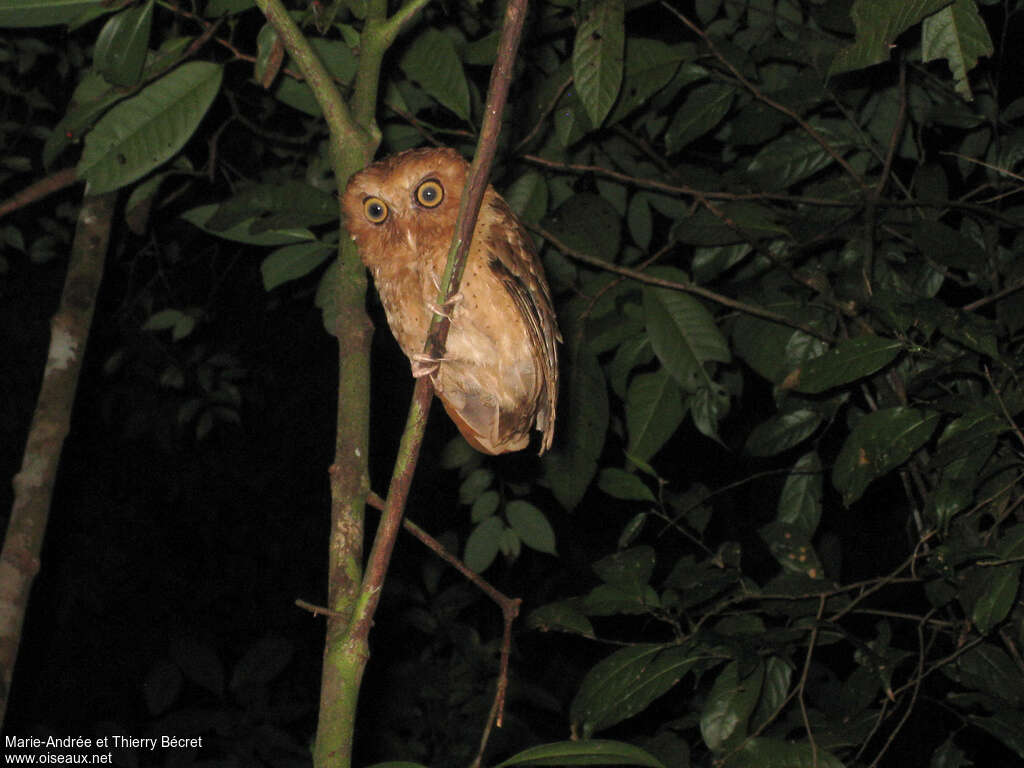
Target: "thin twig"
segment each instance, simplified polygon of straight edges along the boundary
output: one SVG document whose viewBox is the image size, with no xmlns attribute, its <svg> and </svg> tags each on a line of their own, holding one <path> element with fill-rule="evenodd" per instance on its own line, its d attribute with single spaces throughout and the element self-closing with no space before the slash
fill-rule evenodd
<svg viewBox="0 0 1024 768">
<path fill-rule="evenodd" d="M 835 341 L 833 337 L 808 325 L 763 308 L 741 302 L 697 285 L 660 278 L 640 271 L 608 262 L 573 249 L 561 241 L 549 231 L 540 226 L 531 228 L 546 239 L 560 251 L 574 259 L 595 267 L 633 279 L 643 283 L 696 295 L 732 309 L 773 322 L 793 328 L 830 343 Z"/>
</svg>

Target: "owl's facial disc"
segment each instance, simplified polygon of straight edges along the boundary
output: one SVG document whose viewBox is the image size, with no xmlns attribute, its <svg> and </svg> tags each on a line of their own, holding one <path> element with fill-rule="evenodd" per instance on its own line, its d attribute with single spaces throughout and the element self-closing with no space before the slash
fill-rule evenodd
<svg viewBox="0 0 1024 768">
<path fill-rule="evenodd" d="M 420 183 L 415 191 L 414 198 L 417 204 L 425 208 L 434 208 L 441 204 L 444 198 L 444 190 L 442 184 L 436 178 L 428 178 Z"/>
<path fill-rule="evenodd" d="M 367 220 L 376 225 L 382 224 L 387 218 L 389 214 L 389 210 L 388 206 L 380 197 L 370 196 L 364 199 L 363 204 L 364 215 L 366 216 Z"/>
</svg>

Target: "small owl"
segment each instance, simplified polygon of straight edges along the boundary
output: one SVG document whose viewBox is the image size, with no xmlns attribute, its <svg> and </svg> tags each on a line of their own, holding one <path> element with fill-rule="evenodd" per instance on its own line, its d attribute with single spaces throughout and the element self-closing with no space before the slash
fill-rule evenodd
<svg viewBox="0 0 1024 768">
<path fill-rule="evenodd" d="M 526 448 L 532 426 L 542 433 L 540 454 L 552 444 L 558 388 L 557 344 L 561 339 L 549 289 L 532 240 L 507 203 L 489 185 L 482 202 L 458 295 L 439 311 L 448 313 L 452 324 L 441 361 L 424 360 L 422 354 L 470 165 L 456 151 L 430 148 L 406 151 L 376 162 L 352 177 L 341 199 L 345 222 L 363 261 L 371 271 L 393 334 L 412 364 L 413 376 L 430 374 L 438 397 L 466 440 L 476 449 L 492 455 Z"/>
</svg>

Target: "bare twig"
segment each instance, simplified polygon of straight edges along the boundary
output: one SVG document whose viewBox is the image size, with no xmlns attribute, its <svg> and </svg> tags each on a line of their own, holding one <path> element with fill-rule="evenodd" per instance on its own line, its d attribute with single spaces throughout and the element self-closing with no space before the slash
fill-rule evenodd
<svg viewBox="0 0 1024 768">
<path fill-rule="evenodd" d="M 577 260 L 595 267 L 627 277 L 649 285 L 666 288 L 698 296 L 738 311 L 799 330 L 824 341 L 833 342 L 833 337 L 806 324 L 792 320 L 784 316 L 757 306 L 744 303 L 691 283 L 683 283 L 653 276 L 638 270 L 620 266 L 591 256 L 576 250 L 563 243 L 549 231 L 541 227 L 532 227 L 536 232 L 565 254 Z"/>
</svg>

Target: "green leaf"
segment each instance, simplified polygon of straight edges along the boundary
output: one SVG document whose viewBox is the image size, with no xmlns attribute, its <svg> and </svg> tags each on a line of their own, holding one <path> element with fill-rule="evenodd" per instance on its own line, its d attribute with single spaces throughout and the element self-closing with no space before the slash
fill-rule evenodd
<svg viewBox="0 0 1024 768">
<path fill-rule="evenodd" d="M 327 260 L 334 250 L 334 246 L 318 242 L 294 244 L 277 249 L 265 258 L 260 267 L 264 290 L 269 292 L 283 283 L 303 277 L 314 270 Z"/>
<path fill-rule="evenodd" d="M 883 337 L 868 335 L 841 342 L 821 356 L 811 359 L 788 374 L 782 387 L 816 395 L 832 388 L 847 384 L 874 373 L 892 362 L 903 348 L 901 341 Z"/>
<path fill-rule="evenodd" d="M 676 112 L 665 134 L 664 140 L 669 154 L 675 153 L 719 124 L 730 110 L 735 92 L 735 87 L 727 84 L 713 83 L 699 86 L 689 93 L 686 99 Z"/>
<path fill-rule="evenodd" d="M 679 427 L 686 412 L 683 403 L 683 394 L 677 382 L 662 369 L 653 373 L 639 374 L 630 384 L 625 400 L 627 428 L 629 439 L 627 453 L 630 458 L 645 462 L 652 458 L 672 436 Z"/>
<path fill-rule="evenodd" d="M 955 0 L 953 4 L 924 19 L 922 30 L 922 56 L 924 61 L 928 62 L 941 58 L 947 59 L 954 78 L 956 92 L 969 101 L 973 96 L 968 79 L 968 72 L 975 67 L 979 56 L 990 56 L 993 52 L 993 44 L 976 4 L 970 0 Z"/>
<path fill-rule="evenodd" d="M 968 715 L 968 720 L 975 725 L 995 737 L 1024 760 L 1024 729 L 1021 725 L 1024 714 L 1019 710 L 1000 710 L 988 717 L 984 717 L 976 715 Z"/>
<path fill-rule="evenodd" d="M 503 521 L 499 517 L 493 516 L 487 518 L 473 529 L 467 540 L 463 560 L 466 566 L 477 573 L 482 573 L 492 564 L 499 551 L 501 537 L 505 529 Z"/>
<path fill-rule="evenodd" d="M 108 82 L 121 87 L 135 86 L 140 80 L 146 58 L 153 17 L 153 0 L 147 0 L 138 6 L 127 8 L 106 21 L 97 38 L 93 56 L 95 68 Z"/>
<path fill-rule="evenodd" d="M 777 414 L 755 427 L 748 438 L 745 447 L 747 453 L 754 456 L 770 456 L 787 450 L 799 444 L 813 433 L 821 422 L 823 416 L 818 411 L 804 408 L 789 412 Z"/>
<path fill-rule="evenodd" d="M 677 219 L 671 233 L 672 239 L 684 243 L 699 246 L 723 246 L 744 242 L 751 238 L 777 237 L 788 234 L 783 226 L 778 224 L 772 209 L 755 203 L 741 201 L 716 205 L 717 214 L 701 206 L 696 212 Z"/>
<path fill-rule="evenodd" d="M 835 463 L 832 475 L 833 484 L 843 495 L 843 503 L 848 506 L 858 500 L 872 481 L 901 465 L 929 439 L 937 426 L 940 415 L 934 411 L 920 410 L 900 406 L 881 410 L 864 416 L 849 434 Z"/>
<path fill-rule="evenodd" d="M 1006 618 L 1013 606 L 1020 587 L 1022 566 L 1019 561 L 1024 555 L 1024 524 L 1019 524 L 1008 530 L 1004 535 L 997 549 L 999 558 L 1009 562 L 1005 564 L 977 568 L 970 576 L 970 580 L 974 581 L 979 594 L 971 609 L 971 618 L 980 633 L 988 634 Z"/>
<path fill-rule="evenodd" d="M 735 742 L 746 734 L 746 724 L 758 701 L 764 680 L 764 665 L 758 664 L 754 672 L 741 680 L 739 674 L 739 664 L 734 661 L 726 665 L 718 675 L 704 704 L 700 719 L 701 733 L 708 748 L 717 753 L 728 745 Z"/>
<path fill-rule="evenodd" d="M 957 747 L 951 735 L 947 740 L 934 751 L 928 768 L 970 768 L 974 765 L 973 761 L 969 760 L 964 752 Z"/>
<path fill-rule="evenodd" d="M 600 473 L 598 480 L 599 489 L 612 497 L 625 500 L 646 501 L 654 503 L 656 500 L 651 490 L 637 475 L 618 468 L 603 468 Z"/>
<path fill-rule="evenodd" d="M 804 574 L 812 579 L 821 579 L 825 576 L 822 565 L 809 537 L 805 536 L 802 529 L 786 523 L 776 521 L 762 527 L 760 533 L 763 540 L 768 544 L 771 554 L 784 569 L 790 572 Z"/>
<path fill-rule="evenodd" d="M 844 764 L 832 754 L 819 745 L 817 749 L 808 742 L 794 742 L 771 738 L 755 738 L 748 741 L 737 751 L 730 755 L 729 765 L 741 768 L 813 768 L 844 768 Z"/>
<path fill-rule="evenodd" d="M 581 726 L 584 738 L 642 712 L 649 704 L 672 688 L 706 656 L 689 645 L 644 644 L 621 649 L 600 662 L 587 673 L 571 706 L 570 716 L 573 723 Z"/>
<path fill-rule="evenodd" d="M 182 218 L 210 234 L 226 239 L 251 245 L 274 246 L 291 244 L 316 239 L 312 232 L 304 228 L 259 231 L 253 232 L 257 219 L 249 218 L 227 229 L 219 230 L 209 227 L 208 222 L 219 212 L 220 206 L 215 203 L 194 208 L 182 214 Z"/>
<path fill-rule="evenodd" d="M 626 743 L 606 740 L 585 740 L 579 740 L 558 742 L 541 745 L 527 749 L 499 764 L 495 768 L 504 768 L 508 766 L 624 765 L 649 766 L 653 768 L 665 768 L 661 762 L 644 750 Z"/>
<path fill-rule="evenodd" d="M 945 224 L 935 221 L 920 220 L 913 225 L 912 234 L 914 241 L 924 256 L 947 266 L 972 272 L 984 269 L 986 265 L 986 255 L 977 242 Z"/>
<path fill-rule="evenodd" d="M 816 140 L 803 131 L 794 129 L 766 145 L 756 154 L 747 167 L 747 172 L 758 187 L 766 191 L 781 191 L 810 177 L 835 162 L 834 157 Z M 837 126 L 828 127 L 818 123 L 811 123 L 817 132 L 825 139 L 834 152 L 841 156 L 855 145 L 854 141 Z"/>
<path fill-rule="evenodd" d="M 72 22 L 85 14 L 104 8 L 105 0 L 5 0 L 0 7 L 0 27 L 33 27 L 56 26 Z"/>
<path fill-rule="evenodd" d="M 589 619 L 579 608 L 580 599 L 575 598 L 545 605 L 531 612 L 527 618 L 527 626 L 532 629 L 537 629 L 541 631 L 560 631 L 573 633 L 588 637 L 594 637 L 594 629 Z"/>
<path fill-rule="evenodd" d="M 468 121 L 470 117 L 470 100 L 468 83 L 453 40 L 450 36 L 432 27 L 427 27 L 413 42 L 399 61 L 399 66 L 409 79 L 421 86 L 427 93 L 462 119 Z"/>
<path fill-rule="evenodd" d="M 776 520 L 794 527 L 809 541 L 816 532 L 822 511 L 823 473 L 820 459 L 817 453 L 813 451 L 802 456 L 794 465 L 784 484 L 779 500 Z"/>
<path fill-rule="evenodd" d="M 951 0 L 902 0 L 895 2 L 888 0 L 855 0 L 849 13 L 857 29 L 856 42 L 836 55 L 829 69 L 829 75 L 865 68 L 889 60 L 893 43 L 899 35 L 931 14 L 950 4 Z"/>
<path fill-rule="evenodd" d="M 991 642 L 983 642 L 963 654 L 958 660 L 954 669 L 944 669 L 945 673 L 964 687 L 988 695 L 994 700 L 1014 708 L 1020 708 L 1024 703 L 1024 678 L 1018 666 L 1004 650 Z"/>
<path fill-rule="evenodd" d="M 193 134 L 219 91 L 223 73 L 219 65 L 206 62 L 188 62 L 148 86 L 137 95 L 118 104 L 101 119 L 87 136 L 84 150 L 77 169 L 78 175 L 88 181 L 88 193 L 94 195 L 120 188 L 138 179 L 175 155 Z"/>
<path fill-rule="evenodd" d="M 294 650 L 292 643 L 284 638 L 265 637 L 252 644 L 235 666 L 229 688 L 235 692 L 249 686 L 264 685 L 272 680 L 282 672 L 291 660 Z"/>
<path fill-rule="evenodd" d="M 578 504 L 597 471 L 599 457 L 603 449 L 609 420 L 609 408 L 607 388 L 598 360 L 585 341 L 580 339 L 583 329 L 575 327 L 579 315 L 572 315 L 570 304 L 570 313 L 562 315 L 563 333 L 568 351 L 563 356 L 563 363 L 568 363 L 568 383 L 564 391 L 566 406 L 560 410 L 560 435 L 552 449 L 544 458 L 545 477 L 557 499 L 566 509 L 572 509 Z"/>
<path fill-rule="evenodd" d="M 649 546 L 638 546 L 630 549 L 607 556 L 593 564 L 593 570 L 605 583 L 625 589 L 633 589 L 647 585 L 650 581 L 655 565 L 655 553 L 653 548 Z"/>
<path fill-rule="evenodd" d="M 471 521 L 474 523 L 480 523 L 485 519 L 495 514 L 500 504 L 500 496 L 496 490 L 486 490 L 475 498 L 471 507 Z"/>
<path fill-rule="evenodd" d="M 519 536 L 523 543 L 534 550 L 557 556 L 554 531 L 544 514 L 534 505 L 522 500 L 513 500 L 506 505 L 505 513 L 512 528 Z"/>
<path fill-rule="evenodd" d="M 565 245 L 593 257 L 613 263 L 619 254 L 621 237 L 621 220 L 614 208 L 607 200 L 593 193 L 579 193 L 565 200 L 549 217 L 546 228 Z"/>
<path fill-rule="evenodd" d="M 707 361 L 730 362 L 731 356 L 727 341 L 719 330 L 711 313 L 696 299 L 684 293 L 664 288 L 644 287 L 645 321 L 654 351 L 665 367 L 685 391 L 693 392 L 712 383 L 704 365 Z M 666 273 L 658 273 L 659 278 Z"/>
<path fill-rule="evenodd" d="M 599 127 L 611 109 L 619 93 L 623 77 L 625 41 L 624 0 L 600 0 L 591 9 L 577 29 L 572 57 L 574 82 L 578 93 L 593 126 Z"/>
<path fill-rule="evenodd" d="M 627 212 L 627 221 L 630 234 L 637 246 L 645 250 L 649 247 L 653 231 L 653 219 L 650 207 L 643 194 L 634 194 L 630 199 Z"/>
<path fill-rule="evenodd" d="M 645 105 L 652 96 L 668 84 L 679 69 L 680 63 L 692 56 L 692 48 L 684 44 L 670 45 L 655 39 L 630 36 L 625 39 L 625 56 L 623 81 L 619 97 L 608 120 L 608 124 L 614 124 L 623 119 L 638 107 Z"/>
</svg>

